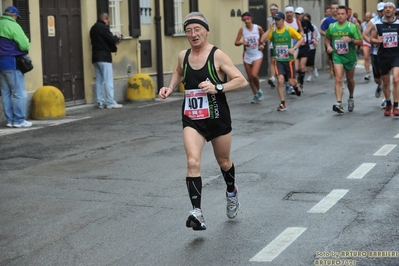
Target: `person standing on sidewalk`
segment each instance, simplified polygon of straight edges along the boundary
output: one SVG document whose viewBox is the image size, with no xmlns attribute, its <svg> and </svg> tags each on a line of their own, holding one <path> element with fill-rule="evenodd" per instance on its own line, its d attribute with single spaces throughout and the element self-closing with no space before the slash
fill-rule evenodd
<svg viewBox="0 0 399 266">
<path fill-rule="evenodd" d="M 118 34 L 114 36 L 108 27 L 109 23 L 109 15 L 106 13 L 101 13 L 98 18 L 97 22 L 92 27 L 90 31 L 90 35 L 92 47 L 92 62 L 94 66 L 96 80 L 95 84 L 98 108 L 103 109 L 105 108 L 110 109 L 115 109 L 122 108 L 122 105 L 117 103 L 114 99 L 114 85 L 113 80 L 112 57 L 111 53 L 117 51 L 117 47 L 116 45 L 120 43 L 122 37 Z M 103 88 L 104 84 L 106 100 L 104 99 Z"/>
<path fill-rule="evenodd" d="M 260 42 L 260 38 L 264 32 L 261 26 L 253 24 L 253 15 L 249 12 L 244 12 L 241 17 L 245 25 L 239 29 L 235 42 L 236 46 L 244 45 L 243 57 L 244 65 L 248 78 L 249 83 L 253 93 L 253 98 L 251 103 L 257 103 L 263 99 L 263 93 L 260 88 L 259 75 L 259 71 L 262 63 L 263 57 L 263 53 L 264 45 Z"/>
<path fill-rule="evenodd" d="M 200 169 L 201 165 L 201 155 L 206 141 L 211 141 L 215 157 L 220 168 L 227 187 L 226 192 L 227 205 L 226 212 L 229 219 L 235 218 L 239 212 L 238 189 L 235 183 L 235 168 L 230 156 L 232 137 L 231 116 L 225 93 L 240 90 L 247 86 L 248 82 L 242 74 L 234 65 L 231 59 L 222 51 L 208 42 L 209 25 L 203 14 L 199 12 L 192 12 L 187 15 L 184 22 L 184 30 L 191 47 L 190 49 L 181 51 L 178 56 L 178 64 L 173 73 L 168 87 L 162 87 L 159 91 L 159 99 L 164 100 L 170 96 L 176 86 L 183 82 L 185 89 L 185 95 L 182 108 L 183 140 L 187 158 L 186 184 L 193 209 L 189 213 L 186 223 L 187 227 L 196 230 L 207 230 L 201 207 L 202 181 Z"/>
<path fill-rule="evenodd" d="M 339 6 L 337 12 L 337 22 L 330 24 L 325 34 L 325 44 L 327 48 L 327 52 L 332 55 L 333 65 L 334 63 L 335 82 L 335 86 L 334 86 L 337 103 L 333 105 L 332 110 L 340 114 L 344 114 L 344 109 L 342 103 L 343 89 L 342 85 L 344 74 L 346 74 L 348 90 L 349 90 L 348 111 L 352 112 L 354 108 L 354 90 L 355 86 L 354 73 L 357 62 L 356 45 L 362 45 L 362 37 L 358 28 L 355 24 L 347 21 L 348 15 L 348 10 L 346 6 Z"/>
<path fill-rule="evenodd" d="M 302 35 L 293 28 L 284 24 L 285 20 L 285 14 L 281 12 L 277 12 L 274 16 L 276 27 L 269 28 L 261 38 L 261 42 L 268 41 L 272 41 L 273 45 L 275 64 L 273 67 L 275 68 L 278 81 L 278 91 L 280 103 L 276 111 L 286 111 L 287 107 L 285 100 L 284 85 L 285 79 L 288 79 L 289 84 L 293 87 L 296 95 L 301 96 L 301 91 L 295 78 L 295 64 L 294 53 L 301 45 L 303 41 Z M 297 42 L 293 45 L 294 38 Z"/>
<path fill-rule="evenodd" d="M 18 9 L 14 6 L 10 6 L 5 9 L 3 16 L 0 19 L 0 85 L 2 96 L 3 109 L 6 119 L 6 126 L 11 127 L 20 128 L 31 127 L 32 123 L 25 120 L 26 116 L 27 93 L 25 84 L 24 75 L 21 71 L 17 69 L 16 62 L 16 57 L 18 56 L 27 54 L 30 48 L 29 40 L 21 27 L 17 22 L 17 18 L 20 18 Z"/>
<path fill-rule="evenodd" d="M 386 105 L 384 113 L 385 116 L 392 116 L 392 112 L 395 117 L 399 117 L 399 108 L 398 104 L 399 100 L 399 48 L 398 44 L 399 26 L 399 21 L 395 17 L 396 5 L 391 2 L 385 2 L 384 11 L 384 16 L 379 21 L 375 22 L 376 30 L 372 30 L 370 40 L 372 44 L 376 44 L 379 45 L 377 56 L 379 61 L 379 64 L 383 86 L 383 91 L 386 98 Z M 392 72 L 393 80 L 393 94 L 394 102 L 392 107 L 390 87 L 390 72 Z"/>
</svg>

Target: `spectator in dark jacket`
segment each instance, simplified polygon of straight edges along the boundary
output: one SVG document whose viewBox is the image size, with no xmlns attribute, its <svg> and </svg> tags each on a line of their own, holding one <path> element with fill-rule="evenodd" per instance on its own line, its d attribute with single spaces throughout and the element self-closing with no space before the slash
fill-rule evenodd
<svg viewBox="0 0 399 266">
<path fill-rule="evenodd" d="M 106 13 L 101 13 L 96 23 L 92 27 L 90 31 L 90 35 L 92 47 L 92 62 L 95 68 L 96 84 L 95 83 L 98 108 L 102 109 L 105 108 L 109 109 L 122 108 L 122 105 L 117 103 L 114 99 L 113 71 L 112 66 L 112 57 L 111 53 L 117 51 L 117 46 L 121 39 L 121 35 L 113 35 L 108 26 L 109 22 L 109 15 Z M 103 85 L 104 83 L 106 99 L 104 99 L 103 90 Z"/>
</svg>

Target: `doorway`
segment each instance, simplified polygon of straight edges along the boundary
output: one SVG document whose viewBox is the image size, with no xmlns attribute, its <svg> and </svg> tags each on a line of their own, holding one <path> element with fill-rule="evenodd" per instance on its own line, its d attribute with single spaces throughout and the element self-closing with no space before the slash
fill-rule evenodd
<svg viewBox="0 0 399 266">
<path fill-rule="evenodd" d="M 67 106 L 78 105 L 86 103 L 85 99 L 83 73 L 83 57 L 82 44 L 81 15 L 80 0 L 40 0 L 40 17 L 42 50 L 43 78 L 43 85 L 51 85 L 57 87 L 63 93 L 65 100 Z"/>
</svg>

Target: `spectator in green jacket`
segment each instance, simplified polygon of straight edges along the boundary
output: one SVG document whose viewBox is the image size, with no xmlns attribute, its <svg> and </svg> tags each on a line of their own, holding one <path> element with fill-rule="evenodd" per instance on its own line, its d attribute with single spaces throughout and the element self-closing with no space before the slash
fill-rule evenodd
<svg viewBox="0 0 399 266">
<path fill-rule="evenodd" d="M 22 55 L 27 54 L 30 48 L 29 40 L 21 27 L 17 22 L 17 18 L 20 18 L 19 11 L 15 6 L 10 6 L 5 9 L 3 16 L 0 19 L 0 86 L 2 97 L 3 108 L 6 119 L 6 126 L 18 128 L 31 127 L 32 123 L 25 120 L 26 116 L 26 111 L 27 95 L 24 77 L 24 75 L 21 71 L 17 69 L 16 62 L 16 57 Z"/>
</svg>

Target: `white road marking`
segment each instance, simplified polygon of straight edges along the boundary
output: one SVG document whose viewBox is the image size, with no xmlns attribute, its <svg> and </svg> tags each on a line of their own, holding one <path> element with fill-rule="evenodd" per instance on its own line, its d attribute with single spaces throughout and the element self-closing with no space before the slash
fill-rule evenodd
<svg viewBox="0 0 399 266">
<path fill-rule="evenodd" d="M 399 134 L 398 134 L 393 138 L 399 138 Z"/>
<path fill-rule="evenodd" d="M 252 258 L 249 260 L 256 262 L 270 262 L 278 256 L 282 252 L 302 234 L 307 228 L 301 227 L 289 227 L 278 236 L 264 248 Z"/>
<path fill-rule="evenodd" d="M 46 126 L 55 126 L 63 124 L 90 118 L 92 117 L 87 116 L 89 117 L 73 118 L 68 118 L 56 120 L 35 120 L 32 122 L 34 126 L 27 128 L 12 128 L 0 129 L 0 136 L 10 135 L 11 134 L 18 133 L 31 130 L 35 130 L 43 128 Z"/>
<path fill-rule="evenodd" d="M 324 198 L 312 208 L 307 212 L 309 213 L 324 213 L 326 212 L 340 200 L 349 190 L 343 189 L 335 189 L 331 192 Z"/>
<path fill-rule="evenodd" d="M 373 154 L 375 156 L 385 156 L 391 152 L 397 145 L 391 144 L 387 144 L 383 146 L 378 150 L 378 151 Z"/>
<path fill-rule="evenodd" d="M 348 179 L 361 179 L 377 164 L 375 163 L 364 163 L 361 165 L 353 172 L 346 178 Z"/>
</svg>

